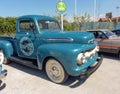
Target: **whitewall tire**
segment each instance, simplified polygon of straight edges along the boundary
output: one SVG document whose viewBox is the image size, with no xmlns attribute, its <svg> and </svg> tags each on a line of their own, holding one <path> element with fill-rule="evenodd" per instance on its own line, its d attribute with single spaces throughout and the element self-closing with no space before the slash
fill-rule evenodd
<svg viewBox="0 0 120 94">
<path fill-rule="evenodd" d="M 60 84 L 60 83 L 64 83 L 68 78 L 68 75 L 61 64 L 56 60 L 54 59 L 49 59 L 46 63 L 45 70 L 47 75 L 49 79 L 55 83 Z"/>
</svg>

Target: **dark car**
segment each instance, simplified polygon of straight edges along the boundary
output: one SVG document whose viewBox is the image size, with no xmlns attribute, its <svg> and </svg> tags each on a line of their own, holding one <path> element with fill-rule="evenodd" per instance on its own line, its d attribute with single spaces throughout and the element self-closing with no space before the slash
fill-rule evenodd
<svg viewBox="0 0 120 94">
<path fill-rule="evenodd" d="M 100 48 L 100 52 L 104 52 L 117 54 L 119 57 L 120 60 L 120 37 L 119 37 L 115 34 L 109 30 L 107 29 L 100 29 L 98 30 L 88 30 L 88 32 L 92 32 L 93 33 L 95 37 L 97 42 L 98 42 Z"/>
<path fill-rule="evenodd" d="M 118 36 L 120 36 L 120 29 L 115 29 L 117 30 L 112 30 L 112 32 L 116 34 Z"/>
</svg>

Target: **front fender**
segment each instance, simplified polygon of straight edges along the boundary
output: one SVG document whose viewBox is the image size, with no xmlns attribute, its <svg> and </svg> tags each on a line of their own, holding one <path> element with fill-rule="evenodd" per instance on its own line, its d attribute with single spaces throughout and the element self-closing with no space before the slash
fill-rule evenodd
<svg viewBox="0 0 120 94">
<path fill-rule="evenodd" d="M 39 69 L 42 69 L 43 68 L 43 64 L 44 60 L 48 57 L 52 57 L 58 60 L 63 66 L 68 74 L 73 75 L 77 75 L 81 72 L 74 72 L 78 70 L 77 58 L 78 54 L 82 52 L 83 51 L 85 51 L 93 48 L 97 45 L 95 44 L 88 44 L 90 45 L 86 44 L 67 44 L 61 43 L 63 44 L 58 43 L 56 44 L 49 44 L 43 45 L 38 48 L 38 56 L 37 54 L 38 58 L 38 61 Z M 90 65 L 91 63 L 91 62 L 93 63 L 95 62 L 93 62 L 91 60 Z"/>
<path fill-rule="evenodd" d="M 7 58 L 10 57 L 13 53 L 13 48 L 12 44 L 8 41 L 2 40 L 0 40 L 0 48 L 3 52 L 6 58 L 7 56 Z"/>
<path fill-rule="evenodd" d="M 40 64 L 38 64 L 40 69 L 42 69 L 43 64 L 44 60 L 48 57 L 52 57 L 56 59 L 63 65 L 66 70 L 67 70 L 68 63 L 69 64 L 74 64 L 69 62 L 73 62 L 76 61 L 77 54 L 74 52 L 74 48 L 71 47 L 73 46 L 69 46 L 69 47 L 65 44 L 60 45 L 62 44 L 46 44 L 48 45 L 43 45 L 38 48 L 38 53 L 37 54 L 39 55 L 37 55 L 39 63 Z"/>
</svg>

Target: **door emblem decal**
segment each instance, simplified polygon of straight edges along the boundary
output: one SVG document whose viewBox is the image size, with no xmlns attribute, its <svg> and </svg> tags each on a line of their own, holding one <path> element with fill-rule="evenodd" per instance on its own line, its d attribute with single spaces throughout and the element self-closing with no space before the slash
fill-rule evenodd
<svg viewBox="0 0 120 94">
<path fill-rule="evenodd" d="M 24 38 L 21 38 L 20 43 L 20 49 L 24 55 L 28 56 L 32 55 L 34 51 L 34 47 L 33 43 L 30 38 L 26 37 L 22 37 Z"/>
</svg>

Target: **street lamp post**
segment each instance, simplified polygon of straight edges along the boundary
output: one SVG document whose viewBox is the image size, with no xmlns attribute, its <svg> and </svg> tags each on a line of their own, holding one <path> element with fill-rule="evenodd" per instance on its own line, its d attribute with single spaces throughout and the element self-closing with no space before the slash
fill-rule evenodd
<svg viewBox="0 0 120 94">
<path fill-rule="evenodd" d="M 63 11 L 64 13 L 66 9 L 66 5 L 63 1 L 62 3 L 62 0 L 61 0 L 57 3 L 57 4 L 56 8 L 57 6 L 57 10 L 61 15 L 60 14 L 61 18 L 60 16 L 61 19 L 61 28 L 63 31 Z"/>
<path fill-rule="evenodd" d="M 94 0 L 94 23 L 96 20 L 96 0 Z"/>
<path fill-rule="evenodd" d="M 95 24 L 96 18 L 96 0 L 94 0 L 94 23 L 93 27 L 95 30 L 96 26 Z"/>
<path fill-rule="evenodd" d="M 76 27 L 77 25 L 77 2 L 78 1 L 74 0 L 75 1 L 74 4 L 74 20 Z M 77 30 L 77 28 L 75 27 L 76 32 Z"/>
<path fill-rule="evenodd" d="M 116 6 L 116 8 L 118 11 L 117 10 L 118 15 L 117 14 L 118 18 L 117 16 L 116 21 L 118 25 L 118 22 L 119 18 L 118 20 L 119 14 L 119 12 L 120 6 Z"/>
<path fill-rule="evenodd" d="M 64 30 L 63 25 L 63 13 L 61 13 L 61 26 L 62 32 Z M 61 0 L 60 0 L 61 2 L 63 1 Z"/>
<path fill-rule="evenodd" d="M 74 13 L 76 17 L 77 15 L 77 1 L 75 0 L 75 13 Z"/>
</svg>

